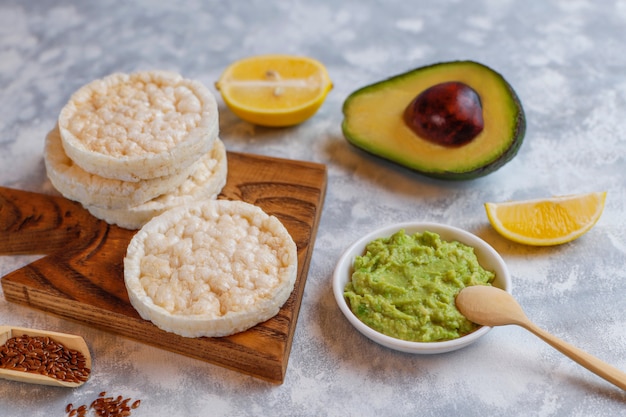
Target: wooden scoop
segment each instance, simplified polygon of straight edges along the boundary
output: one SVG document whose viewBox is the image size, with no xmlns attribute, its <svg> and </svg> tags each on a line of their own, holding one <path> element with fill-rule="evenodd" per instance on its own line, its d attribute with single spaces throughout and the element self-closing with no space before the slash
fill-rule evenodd
<svg viewBox="0 0 626 417">
<path fill-rule="evenodd" d="M 505 291 L 495 287 L 478 285 L 464 288 L 456 297 L 456 306 L 463 315 L 475 323 L 488 326 L 517 325 L 526 329 L 571 359 L 589 370 L 620 388 L 626 391 L 626 374 L 620 370 L 554 336 L 538 327 L 528 319 L 521 307 L 513 297 Z"/>
<path fill-rule="evenodd" d="M 32 359 L 26 354 L 15 368 L 11 367 L 0 366 L 0 378 L 21 382 L 73 388 L 81 385 L 89 378 L 91 371 L 91 356 L 85 340 L 80 336 L 48 331 L 17 327 L 0 325 L 0 356 L 9 339 L 20 338 L 25 335 L 29 338 L 48 337 L 53 345 L 61 345 L 66 349 L 60 349 L 54 354 L 45 354 L 36 349 L 31 350 Z M 71 364 L 71 358 L 67 368 L 79 368 L 85 371 L 85 375 L 79 380 L 74 380 L 67 375 L 76 371 L 68 371 L 64 377 L 63 370 L 65 366 L 55 355 L 62 357 L 68 353 L 76 360 L 78 351 L 84 358 L 84 365 Z M 43 366 L 50 371 L 38 371 L 32 365 L 34 358 L 39 359 L 43 358 Z M 56 376 L 50 376 L 51 372 L 61 372 Z M 16 356 L 23 355 L 19 352 Z M 7 355 L 13 355 L 13 351 Z M 29 372 L 23 369 L 30 369 Z"/>
</svg>

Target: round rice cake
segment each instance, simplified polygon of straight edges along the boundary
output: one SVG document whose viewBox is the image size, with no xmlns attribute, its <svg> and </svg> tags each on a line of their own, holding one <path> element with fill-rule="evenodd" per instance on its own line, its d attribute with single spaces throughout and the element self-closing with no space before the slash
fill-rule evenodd
<svg viewBox="0 0 626 417">
<path fill-rule="evenodd" d="M 212 150 L 195 163 L 193 172 L 183 183 L 171 190 L 144 203 L 129 208 L 109 209 L 96 206 L 84 206 L 92 215 L 111 224 L 115 224 L 123 228 L 132 229 L 139 229 L 152 218 L 172 208 L 186 204 L 190 204 L 201 199 L 216 199 L 226 183 L 227 177 L 227 154 L 223 142 L 218 138 L 215 142 Z"/>
<path fill-rule="evenodd" d="M 116 209 L 129 208 L 144 203 L 181 185 L 191 174 L 196 167 L 194 163 L 172 175 L 133 182 L 107 178 L 87 172 L 66 155 L 62 145 L 58 126 L 47 134 L 44 150 L 44 161 L 47 175 L 55 189 L 68 199 L 79 202 L 85 206 L 90 206 L 105 209 Z"/>
<path fill-rule="evenodd" d="M 124 278 L 131 304 L 144 319 L 152 321 L 160 329 L 186 337 L 221 337 L 244 331 L 276 315 L 293 290 L 297 272 L 297 251 L 295 243 L 282 223 L 275 217 L 269 215 L 257 206 L 240 201 L 222 200 L 206 200 L 192 205 L 178 207 L 154 218 L 138 231 L 129 244 L 124 262 Z"/>
<path fill-rule="evenodd" d="M 61 111 L 58 120 L 63 146 L 68 157 L 86 171 L 103 177 L 128 181 L 136 181 L 171 175 L 194 162 L 211 149 L 218 132 L 218 109 L 215 97 L 202 83 L 184 78 L 176 73 L 165 71 L 144 71 L 130 74 L 116 73 L 89 83 L 78 89 Z"/>
</svg>

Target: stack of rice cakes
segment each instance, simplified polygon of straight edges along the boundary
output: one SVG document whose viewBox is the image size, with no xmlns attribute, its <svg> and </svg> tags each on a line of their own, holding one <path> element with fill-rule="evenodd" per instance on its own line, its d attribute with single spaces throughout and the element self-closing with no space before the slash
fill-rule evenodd
<svg viewBox="0 0 626 417">
<path fill-rule="evenodd" d="M 293 290 L 297 273 L 297 247 L 285 227 L 277 218 L 246 202 L 215 199 L 227 181 L 227 161 L 225 148 L 218 136 L 218 108 L 214 97 L 201 83 L 185 79 L 172 72 L 150 71 L 130 74 L 114 74 L 87 84 L 74 93 L 59 115 L 58 126 L 47 135 L 44 156 L 48 176 L 53 186 L 67 198 L 79 202 L 96 217 L 128 229 L 139 229 L 129 244 L 124 262 L 124 280 L 131 303 L 141 316 L 163 330 L 187 337 L 220 337 L 243 331 L 276 315 Z"/>
<path fill-rule="evenodd" d="M 227 161 L 225 148 L 218 136 L 218 107 L 214 96 L 202 83 L 184 78 L 178 74 L 164 71 L 146 71 L 129 74 L 116 73 L 90 83 L 76 91 L 61 111 L 57 126 L 47 135 L 44 156 L 48 177 L 55 188 L 66 198 L 79 202 L 95 217 L 128 229 L 139 229 L 153 217 L 171 208 L 206 198 L 215 199 L 226 183 Z"/>
</svg>

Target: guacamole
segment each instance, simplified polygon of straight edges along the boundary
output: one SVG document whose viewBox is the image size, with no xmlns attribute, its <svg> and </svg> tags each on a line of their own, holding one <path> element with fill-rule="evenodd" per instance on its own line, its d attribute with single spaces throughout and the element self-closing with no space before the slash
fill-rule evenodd
<svg viewBox="0 0 626 417">
<path fill-rule="evenodd" d="M 480 267 L 473 248 L 455 241 L 443 241 L 437 233 L 426 232 L 409 235 L 403 229 L 389 237 L 374 240 L 367 245 L 364 255 L 356 257 L 354 261 L 352 279 L 345 287 L 344 294 L 352 311 L 362 322 L 381 333 L 399 339 L 422 342 L 442 341 L 457 338 L 473 331 L 479 326 L 466 319 L 455 307 L 455 297 L 463 287 L 474 285 L 490 285 L 496 275 Z"/>
</svg>

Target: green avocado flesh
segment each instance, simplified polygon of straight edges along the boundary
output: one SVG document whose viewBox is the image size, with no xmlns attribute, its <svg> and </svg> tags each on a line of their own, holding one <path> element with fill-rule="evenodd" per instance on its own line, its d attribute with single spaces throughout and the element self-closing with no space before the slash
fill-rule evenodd
<svg viewBox="0 0 626 417">
<path fill-rule="evenodd" d="M 352 278 L 344 289 L 344 295 L 352 311 L 363 323 L 379 332 L 398 339 L 421 342 L 431 342 L 454 339 L 470 333 L 480 327 L 463 316 L 455 306 L 455 296 L 465 287 L 475 285 L 491 285 L 496 275 L 480 266 L 474 249 L 457 241 L 445 241 L 438 234 L 427 231 L 408 234 L 401 230 L 388 237 L 381 237 L 368 243 L 363 255 L 354 257 Z"/>
<path fill-rule="evenodd" d="M 394 162 L 431 177 L 454 180 L 465 180 L 480 177 L 495 171 L 511 160 L 517 153 L 523 141 L 526 125 L 524 112 L 520 101 L 513 89 L 501 75 L 485 65 L 470 61 L 457 61 L 436 64 L 416 69 L 364 87 L 349 95 L 343 105 L 344 119 L 342 125 L 343 134 L 350 143 L 370 153 Z M 464 83 L 476 91 L 481 100 L 484 123 L 484 128 L 474 139 L 463 145 L 453 147 L 441 145 L 420 137 L 406 123 L 403 117 L 405 110 L 415 97 L 432 86 L 451 81 Z"/>
</svg>

